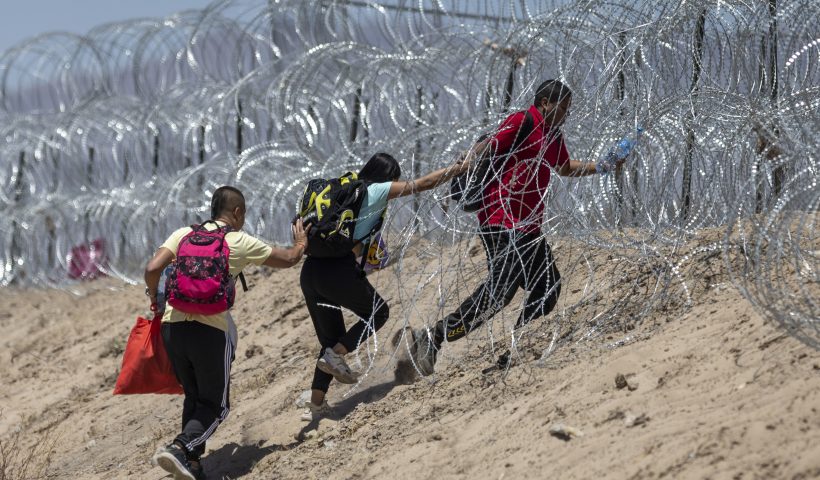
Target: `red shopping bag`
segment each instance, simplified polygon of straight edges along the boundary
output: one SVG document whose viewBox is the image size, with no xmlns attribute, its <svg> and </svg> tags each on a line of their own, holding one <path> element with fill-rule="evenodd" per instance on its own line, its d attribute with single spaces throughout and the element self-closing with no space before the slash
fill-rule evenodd
<svg viewBox="0 0 820 480">
<path fill-rule="evenodd" d="M 152 321 L 139 316 L 130 334 L 124 351 L 121 371 L 118 376 L 113 394 L 144 394 L 148 393 L 167 394 L 181 394 L 183 391 L 174 373 L 160 334 L 161 315 L 157 314 Z"/>
</svg>

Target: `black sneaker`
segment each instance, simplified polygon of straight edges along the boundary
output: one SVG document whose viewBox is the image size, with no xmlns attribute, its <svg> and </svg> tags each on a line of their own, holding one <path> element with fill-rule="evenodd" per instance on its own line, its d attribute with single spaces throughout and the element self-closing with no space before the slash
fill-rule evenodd
<svg viewBox="0 0 820 480">
<path fill-rule="evenodd" d="M 158 450 L 152 458 L 152 462 L 173 475 L 175 480 L 199 480 L 191 470 L 191 465 L 187 458 L 184 450 L 174 443 Z"/>
</svg>

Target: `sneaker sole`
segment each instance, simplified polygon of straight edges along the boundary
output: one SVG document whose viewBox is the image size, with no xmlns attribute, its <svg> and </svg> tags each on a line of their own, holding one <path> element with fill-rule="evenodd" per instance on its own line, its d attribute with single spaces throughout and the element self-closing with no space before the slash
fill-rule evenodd
<svg viewBox="0 0 820 480">
<path fill-rule="evenodd" d="M 413 329 L 409 327 L 405 328 L 396 332 L 393 339 L 393 346 L 400 349 L 394 372 L 394 377 L 397 384 L 411 384 L 415 382 L 419 376 L 414 364 L 416 348 L 416 338 Z M 407 349 L 402 348 L 401 342 L 403 332 L 407 335 Z"/>
<path fill-rule="evenodd" d="M 431 375 L 435 372 L 434 363 L 428 371 L 427 366 L 428 368 L 427 362 L 419 357 L 419 343 L 422 335 L 426 337 L 424 340 L 426 344 L 425 346 L 425 350 L 432 348 L 429 337 L 429 333 L 423 329 L 421 329 L 417 332 L 413 331 L 413 336 L 415 341 L 413 347 L 413 358 L 416 363 L 416 366 L 420 375 L 425 377 Z"/>
<path fill-rule="evenodd" d="M 354 384 L 358 382 L 357 378 L 351 375 L 336 370 L 322 358 L 317 361 L 317 368 L 321 371 L 328 374 L 332 375 L 335 379 L 341 383 L 346 384 Z"/>
<path fill-rule="evenodd" d="M 197 480 L 171 453 L 162 453 L 155 456 L 154 460 L 159 467 L 174 475 L 174 480 Z"/>
</svg>

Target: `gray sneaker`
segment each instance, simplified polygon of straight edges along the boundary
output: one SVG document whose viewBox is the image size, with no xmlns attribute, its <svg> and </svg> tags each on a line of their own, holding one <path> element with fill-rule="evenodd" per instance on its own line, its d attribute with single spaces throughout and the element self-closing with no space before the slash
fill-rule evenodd
<svg viewBox="0 0 820 480">
<path fill-rule="evenodd" d="M 342 356 L 338 354 L 328 347 L 324 352 L 317 362 L 317 368 L 322 371 L 333 376 L 338 381 L 345 384 L 355 384 L 358 380 L 358 375 L 349 368 Z"/>
<path fill-rule="evenodd" d="M 437 358 L 437 351 L 434 345 L 431 333 L 427 328 L 423 327 L 413 331 L 415 342 L 413 349 L 413 358 L 422 376 L 428 376 L 434 373 L 434 368 Z"/>
<path fill-rule="evenodd" d="M 172 444 L 159 449 L 152 458 L 152 463 L 160 467 L 173 475 L 174 480 L 198 480 L 191 468 L 191 465 L 188 460 L 184 451 L 178 446 L 172 443 Z"/>
</svg>

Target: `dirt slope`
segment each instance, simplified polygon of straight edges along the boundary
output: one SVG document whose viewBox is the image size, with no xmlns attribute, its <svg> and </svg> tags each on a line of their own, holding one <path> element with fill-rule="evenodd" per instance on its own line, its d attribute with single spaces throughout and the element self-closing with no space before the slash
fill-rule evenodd
<svg viewBox="0 0 820 480">
<path fill-rule="evenodd" d="M 670 303 L 623 330 L 568 340 L 563 326 L 561 346 L 543 361 L 536 361 L 550 342 L 557 320 L 550 318 L 534 322 L 519 350 L 523 355 L 509 371 L 484 372 L 505 342 L 490 349 L 484 329 L 446 349 L 433 382 L 423 379 L 408 385 L 394 382 L 391 336 L 408 316 L 394 284 L 384 279 L 383 294 L 391 301 L 392 318 L 378 338 L 376 361 L 360 385 L 351 390 L 334 384 L 329 397 L 335 415 L 312 425 L 301 422 L 293 400 L 309 385 L 317 344 L 297 286 L 298 270 L 253 272 L 250 277 L 253 288 L 238 300 L 236 314 L 241 337 L 233 372 L 231 415 L 210 440 L 204 464 L 210 478 L 331 479 L 370 478 L 408 479 L 673 478 L 820 478 L 820 354 L 766 323 L 729 283 L 702 274 L 707 268 L 720 269 L 714 258 L 689 274 L 693 305 Z M 123 343 L 145 300 L 140 287 L 128 287 L 106 280 L 80 286 L 80 296 L 54 291 L 6 289 L 0 292 L 5 310 L 0 316 L 0 437 L 6 462 L 4 479 L 22 478 L 21 458 L 8 452 L 36 452 L 28 462 L 27 477 L 87 479 L 133 478 L 161 479 L 165 473 L 147 462 L 156 447 L 172 438 L 178 427 L 181 396 L 111 396 Z M 582 302 L 583 288 L 568 277 L 559 307 L 567 318 L 592 318 L 592 305 Z M 559 423 L 577 434 L 567 440 L 549 434 Z M 569 246 L 555 248 L 561 262 L 571 258 Z M 417 315 L 423 318 L 437 310 L 430 306 Z M 619 313 L 629 325 L 629 310 Z M 390 270 L 377 274 L 389 278 Z"/>
</svg>

